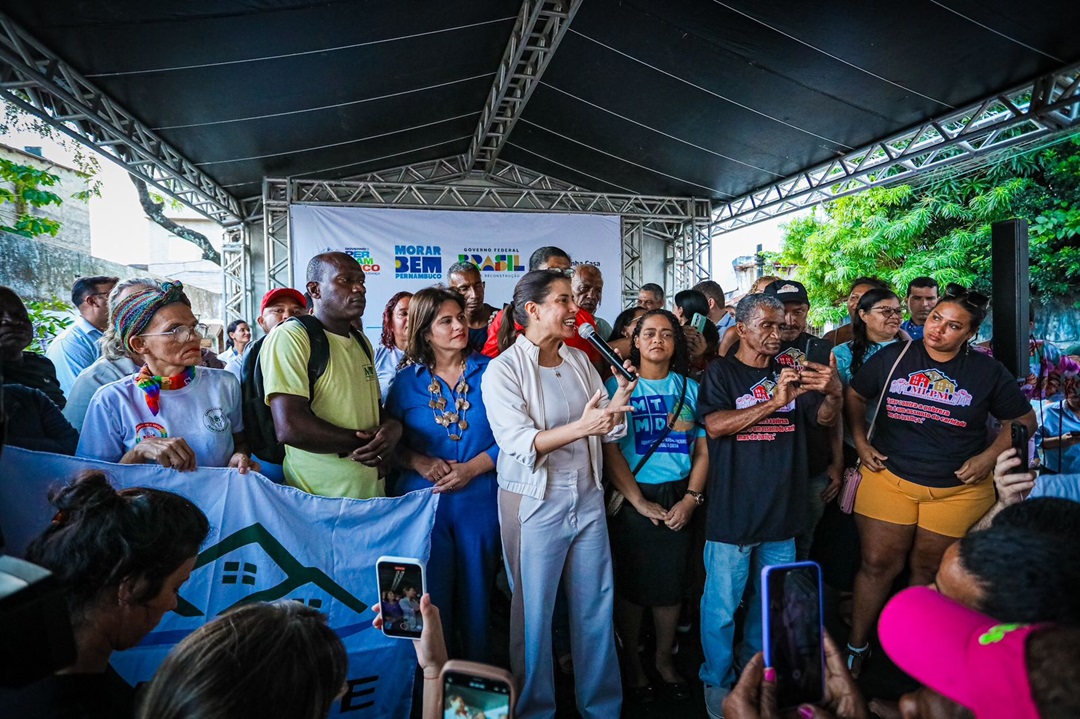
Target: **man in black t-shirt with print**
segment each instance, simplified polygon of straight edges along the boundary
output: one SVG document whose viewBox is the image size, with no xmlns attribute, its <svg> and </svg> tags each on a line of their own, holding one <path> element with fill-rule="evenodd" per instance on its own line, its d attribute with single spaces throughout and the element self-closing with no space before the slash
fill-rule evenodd
<svg viewBox="0 0 1080 719">
<path fill-rule="evenodd" d="M 823 516 L 826 504 L 836 498 L 840 490 L 843 476 L 842 429 L 839 421 L 834 427 L 808 426 L 807 442 L 809 483 L 807 520 L 804 529 L 796 535 L 796 559 L 802 561 L 808 558 L 816 526 Z M 810 302 L 805 286 L 797 281 L 784 279 L 773 282 L 764 289 L 764 294 L 776 297 L 784 304 L 784 321 L 780 327 L 781 348 L 775 359 L 780 365 L 801 368 L 805 362 L 808 340 L 817 338 L 806 331 Z"/>
<path fill-rule="evenodd" d="M 707 576 L 701 607 L 702 641 L 705 660 L 699 675 L 706 686 L 706 702 L 711 716 L 722 716 L 722 701 L 736 681 L 734 668 L 734 615 L 749 581 L 755 586 L 739 655 L 745 661 L 761 649 L 760 572 L 764 565 L 791 562 L 795 559 L 794 536 L 805 527 L 808 501 L 807 429 L 813 425 L 832 426 L 838 419 L 842 386 L 834 368 L 805 362 L 801 369 L 781 366 L 774 358 L 780 352 L 784 304 L 774 296 L 753 295 L 741 300 L 736 316 L 740 345 L 735 355 L 717 359 L 707 368 L 697 404 L 708 434 L 709 462 L 705 560 Z"/>
</svg>

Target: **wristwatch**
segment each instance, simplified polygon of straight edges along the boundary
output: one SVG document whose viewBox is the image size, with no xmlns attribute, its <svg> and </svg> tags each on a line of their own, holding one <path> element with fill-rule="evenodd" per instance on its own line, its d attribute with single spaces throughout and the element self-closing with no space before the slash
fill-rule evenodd
<svg viewBox="0 0 1080 719">
<path fill-rule="evenodd" d="M 690 496 L 696 503 L 699 507 L 705 503 L 705 496 L 703 493 L 692 490 L 686 490 L 685 495 Z"/>
</svg>

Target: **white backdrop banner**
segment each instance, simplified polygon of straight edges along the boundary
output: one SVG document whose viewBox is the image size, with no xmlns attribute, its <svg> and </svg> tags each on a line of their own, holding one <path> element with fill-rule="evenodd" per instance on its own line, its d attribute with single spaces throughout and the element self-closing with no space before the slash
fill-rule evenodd
<svg viewBox="0 0 1080 719">
<path fill-rule="evenodd" d="M 606 297 L 597 314 L 612 323 L 621 309 L 622 265 L 620 217 L 614 215 L 366 208 L 296 205 L 290 206 L 292 264 L 294 269 L 294 286 L 303 290 L 307 261 L 316 254 L 330 250 L 347 252 L 359 261 L 367 276 L 367 306 L 364 319 L 369 336 L 378 338 L 381 328 L 381 315 L 387 301 L 399 291 L 415 291 L 447 280 L 446 271 L 457 261 L 472 261 L 479 267 L 486 284 L 486 303 L 499 307 L 510 299 L 516 282 L 526 272 L 529 256 L 539 247 L 554 245 L 569 253 L 574 264 L 593 264 L 603 273 Z"/>
<path fill-rule="evenodd" d="M 438 496 L 427 489 L 400 497 L 363 500 L 320 497 L 274 483 L 258 474 L 242 475 L 231 469 L 203 468 L 184 473 L 154 465 L 121 465 L 6 447 L 0 457 L 0 517 L 9 553 L 20 557 L 30 540 L 45 529 L 56 511 L 47 503 L 47 490 L 64 484 L 83 469 L 103 469 L 117 488 L 144 486 L 175 492 L 194 502 L 207 516 L 211 527 L 190 579 L 180 590 L 179 603 L 137 647 L 113 654 L 111 664 L 131 685 L 149 680 L 170 649 L 189 633 L 231 607 L 250 601 L 297 600 L 327 613 L 329 624 L 344 642 L 349 658 L 346 690 L 330 716 L 395 719 L 409 716 L 416 657 L 410 641 L 388 638 L 371 625 L 378 596 L 375 565 L 379 555 L 414 557 L 427 561 Z"/>
</svg>

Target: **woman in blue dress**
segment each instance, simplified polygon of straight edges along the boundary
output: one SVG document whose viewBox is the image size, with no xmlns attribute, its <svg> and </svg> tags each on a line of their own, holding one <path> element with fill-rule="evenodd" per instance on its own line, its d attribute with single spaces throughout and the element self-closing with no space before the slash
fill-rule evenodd
<svg viewBox="0 0 1080 719">
<path fill-rule="evenodd" d="M 397 494 L 434 486 L 434 491 L 442 494 L 436 516 L 427 571 L 428 589 L 434 603 L 440 607 L 450 655 L 474 661 L 489 662 L 489 603 L 501 554 L 495 464 L 499 452 L 489 424 L 481 390 L 481 377 L 490 359 L 468 348 L 469 329 L 461 296 L 441 288 L 427 288 L 413 295 L 409 307 L 405 366 L 399 371 L 386 402 L 386 411 L 404 425 Z M 455 630 L 461 641 L 455 642 Z"/>
</svg>

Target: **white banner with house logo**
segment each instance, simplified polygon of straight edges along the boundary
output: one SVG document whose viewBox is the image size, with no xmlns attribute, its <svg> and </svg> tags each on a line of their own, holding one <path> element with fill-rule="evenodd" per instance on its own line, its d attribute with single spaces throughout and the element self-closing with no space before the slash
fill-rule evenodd
<svg viewBox="0 0 1080 719">
<path fill-rule="evenodd" d="M 84 468 L 105 470 L 117 488 L 144 486 L 175 492 L 193 501 L 208 517 L 211 530 L 189 581 L 180 590 L 180 603 L 138 647 L 112 655 L 114 668 L 131 684 L 148 681 L 169 650 L 192 631 L 231 607 L 249 601 L 297 600 L 324 611 L 349 652 L 348 686 L 331 716 L 396 719 L 409 716 L 416 659 L 411 642 L 387 638 L 371 625 L 377 596 L 375 562 L 380 555 L 428 558 L 437 497 L 427 490 L 398 498 L 358 500 L 319 497 L 276 484 L 258 475 L 242 475 L 230 469 L 203 469 L 182 473 L 152 465 L 117 465 L 7 447 L 0 458 L 0 521 L 9 554 L 21 556 L 30 540 L 46 528 L 55 513 L 46 500 L 48 489 L 62 485 Z"/>
<path fill-rule="evenodd" d="M 561 248 L 572 258 L 573 264 L 591 264 L 599 267 L 604 279 L 604 298 L 596 314 L 612 323 L 620 311 L 622 284 L 621 219 L 616 215 L 445 210 L 421 210 L 290 205 L 290 237 L 294 287 L 304 291 L 306 264 L 313 255 L 330 250 L 344 251 L 357 259 L 366 273 L 367 307 L 363 320 L 368 337 L 380 336 L 383 309 L 391 297 L 401 290 L 415 292 L 430 285 L 447 282 L 446 271 L 457 261 L 471 261 L 480 268 L 486 291 L 486 303 L 500 308 L 511 299 L 514 287 L 526 270 L 531 253 L 540 247 L 552 245 Z"/>
</svg>

